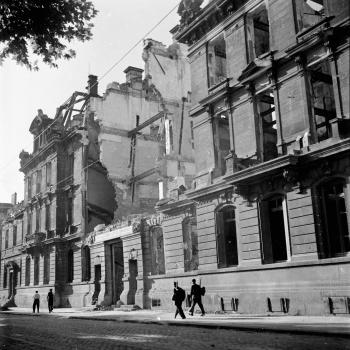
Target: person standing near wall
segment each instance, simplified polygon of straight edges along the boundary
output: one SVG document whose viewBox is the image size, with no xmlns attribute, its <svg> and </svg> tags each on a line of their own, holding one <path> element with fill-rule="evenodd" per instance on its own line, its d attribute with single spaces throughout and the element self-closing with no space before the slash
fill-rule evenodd
<svg viewBox="0 0 350 350">
<path fill-rule="evenodd" d="M 51 288 L 50 291 L 48 292 L 47 299 L 49 312 L 50 314 L 53 310 L 53 306 L 54 296 Z"/>
<path fill-rule="evenodd" d="M 201 310 L 201 316 L 204 316 L 205 314 L 201 299 L 202 295 L 204 295 L 205 291 L 205 288 L 200 286 L 201 285 L 196 284 L 196 279 L 193 279 L 192 282 L 193 284 L 191 288 L 192 306 L 189 311 L 189 313 L 192 317 L 193 316 L 194 308 L 197 303 L 198 305 Z"/>
<path fill-rule="evenodd" d="M 37 308 L 37 312 L 39 313 L 40 301 L 40 296 L 38 292 L 39 291 L 36 291 L 33 297 L 33 313 L 35 313 L 35 308 Z"/>
<path fill-rule="evenodd" d="M 176 320 L 177 315 L 180 314 L 181 318 L 184 319 L 186 318 L 183 311 L 182 307 L 182 303 L 185 299 L 186 295 L 185 291 L 181 288 L 179 287 L 177 282 L 174 282 L 174 292 L 172 300 L 174 301 L 176 307 L 175 318 Z"/>
</svg>

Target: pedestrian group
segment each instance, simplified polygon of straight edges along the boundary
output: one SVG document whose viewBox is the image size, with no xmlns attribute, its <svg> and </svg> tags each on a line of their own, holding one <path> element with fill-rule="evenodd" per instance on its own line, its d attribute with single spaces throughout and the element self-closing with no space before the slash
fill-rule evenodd
<svg viewBox="0 0 350 350">
<path fill-rule="evenodd" d="M 37 311 L 37 313 L 39 313 L 40 303 L 40 294 L 36 291 L 33 297 L 33 313 L 35 313 L 35 308 Z M 50 314 L 53 310 L 54 295 L 51 288 L 47 295 L 48 309 Z"/>
</svg>

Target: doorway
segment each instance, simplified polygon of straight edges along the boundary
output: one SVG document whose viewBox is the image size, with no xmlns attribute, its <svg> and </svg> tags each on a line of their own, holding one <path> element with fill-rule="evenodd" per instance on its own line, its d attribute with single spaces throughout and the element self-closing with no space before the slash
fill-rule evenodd
<svg viewBox="0 0 350 350">
<path fill-rule="evenodd" d="M 138 274 L 138 271 L 137 260 L 129 260 L 129 290 L 127 298 L 127 304 L 130 305 L 134 305 L 135 303 L 135 297 L 137 289 L 137 280 L 136 278 Z"/>
<path fill-rule="evenodd" d="M 124 288 L 123 280 L 124 272 L 123 246 L 121 241 L 118 242 L 111 245 L 111 252 L 112 260 L 111 258 L 112 266 L 112 303 L 115 304 L 119 299 L 120 301 L 120 296 Z"/>
</svg>

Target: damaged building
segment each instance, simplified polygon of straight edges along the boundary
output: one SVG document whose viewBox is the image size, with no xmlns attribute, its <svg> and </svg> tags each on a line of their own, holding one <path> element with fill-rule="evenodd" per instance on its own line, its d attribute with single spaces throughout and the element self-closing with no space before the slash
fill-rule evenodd
<svg viewBox="0 0 350 350">
<path fill-rule="evenodd" d="M 246 313 L 333 314 L 349 314 L 350 281 L 349 276 L 350 175 L 349 54 L 349 3 L 344 1 L 257 1 L 238 1 L 216 0 L 201 9 L 198 5 L 203 1 L 183 1 L 179 9 L 181 20 L 175 35 L 176 40 L 189 45 L 192 92 L 190 116 L 193 126 L 196 155 L 196 175 L 193 188 L 178 199 L 158 204 L 158 210 L 163 216 L 162 224 L 165 252 L 165 275 L 153 279 L 159 305 L 171 305 L 164 290 L 170 290 L 171 280 L 176 280 L 189 291 L 192 277 L 197 278 L 207 289 L 203 302 L 208 311 L 230 311 Z"/>
</svg>

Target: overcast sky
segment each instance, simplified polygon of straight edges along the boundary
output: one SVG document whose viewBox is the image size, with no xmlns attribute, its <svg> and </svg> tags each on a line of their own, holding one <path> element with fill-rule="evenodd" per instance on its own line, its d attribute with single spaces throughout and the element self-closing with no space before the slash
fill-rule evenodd
<svg viewBox="0 0 350 350">
<path fill-rule="evenodd" d="M 88 74 L 102 75 L 130 48 L 179 2 L 179 0 L 132 0 L 128 1 L 112 0 L 94 0 L 95 5 L 99 12 L 94 21 L 95 26 L 93 32 L 94 36 L 91 41 L 73 45 L 77 53 L 77 58 L 67 61 L 59 61 L 59 69 L 51 69 L 41 63 L 39 72 L 32 72 L 7 59 L 0 68 L 0 202 L 10 202 L 12 193 L 17 192 L 19 201 L 23 199 L 23 174 L 19 172 L 19 154 L 22 149 L 32 153 L 32 143 L 33 137 L 29 132 L 30 123 L 37 114 L 37 110 L 42 109 L 50 118 L 54 116 L 56 108 L 64 102 L 75 90 L 84 91 Z M 142 43 L 137 48 L 100 82 L 99 91 L 103 92 L 107 84 L 112 81 L 125 82 L 123 70 L 130 65 L 143 68 L 142 53 Z M 176 10 L 148 36 L 169 45 L 172 41 L 169 30 L 179 23 L 179 17 Z"/>
</svg>

